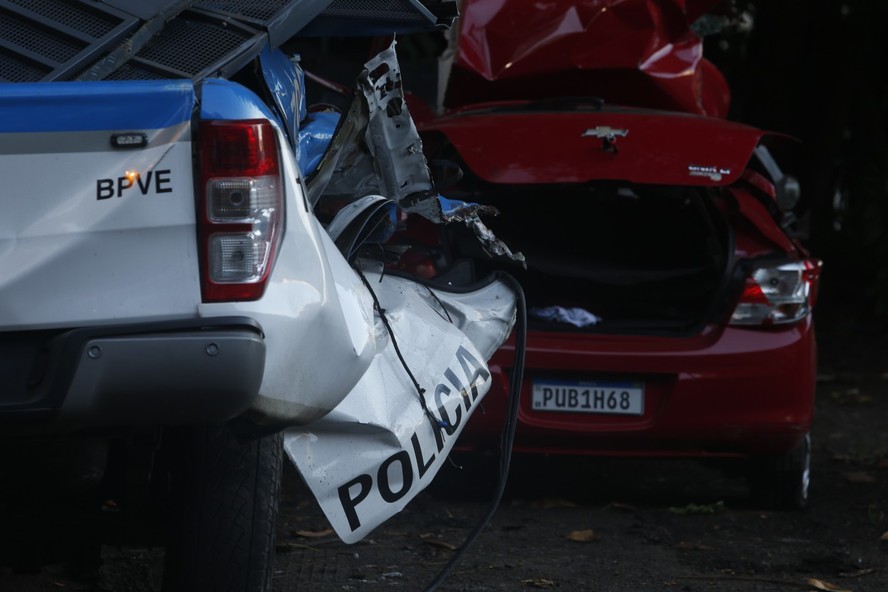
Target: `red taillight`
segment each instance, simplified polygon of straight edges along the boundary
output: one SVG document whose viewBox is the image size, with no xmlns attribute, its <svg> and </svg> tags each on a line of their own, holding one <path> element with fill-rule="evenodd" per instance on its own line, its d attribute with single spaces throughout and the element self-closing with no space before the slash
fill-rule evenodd
<svg viewBox="0 0 888 592">
<path fill-rule="evenodd" d="M 808 259 L 803 261 L 774 265 L 765 265 L 755 268 L 747 278 L 744 290 L 730 320 L 731 325 L 762 325 L 785 324 L 797 322 L 809 314 L 815 303 L 821 265 L 820 260 Z"/>
<path fill-rule="evenodd" d="M 752 277 L 747 278 L 743 293 L 739 302 L 744 303 L 767 304 L 768 301 L 761 287 Z"/>
<path fill-rule="evenodd" d="M 247 120 L 243 121 L 204 121 L 199 124 L 199 152 L 201 193 L 199 211 L 203 299 L 207 302 L 255 300 L 263 295 L 281 235 L 283 216 L 283 187 L 277 140 L 274 127 L 266 120 Z"/>
</svg>

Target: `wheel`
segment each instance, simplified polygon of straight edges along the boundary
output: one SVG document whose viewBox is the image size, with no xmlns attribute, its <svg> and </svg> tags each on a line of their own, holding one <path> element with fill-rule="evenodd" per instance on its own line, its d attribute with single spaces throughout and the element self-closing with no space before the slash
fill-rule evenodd
<svg viewBox="0 0 888 592">
<path fill-rule="evenodd" d="M 249 442 L 239 442 L 226 426 L 207 426 L 173 432 L 164 446 L 170 467 L 171 518 L 168 530 L 163 579 L 163 592 L 233 591 L 240 592 L 264 592 L 270 590 L 274 555 L 274 538 L 280 491 L 283 441 L 280 433 Z"/>
<path fill-rule="evenodd" d="M 783 455 L 754 459 L 751 463 L 748 478 L 753 501 L 765 509 L 786 510 L 802 510 L 808 505 L 811 463 L 811 438 L 809 432 L 794 449 Z"/>
</svg>

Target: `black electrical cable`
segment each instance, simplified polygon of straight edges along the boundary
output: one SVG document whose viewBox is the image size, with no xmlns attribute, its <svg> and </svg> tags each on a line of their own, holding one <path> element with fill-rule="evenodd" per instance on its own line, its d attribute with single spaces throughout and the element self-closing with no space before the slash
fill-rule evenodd
<svg viewBox="0 0 888 592">
<path fill-rule="evenodd" d="M 516 428 L 520 394 L 523 378 L 526 343 L 526 304 L 523 291 L 520 284 L 513 276 L 503 272 L 495 274 L 514 290 L 517 302 L 513 366 L 513 370 L 510 380 L 510 398 L 500 444 L 500 472 L 499 481 L 491 504 L 482 519 L 466 538 L 435 579 L 430 583 L 424 592 L 432 592 L 440 586 L 453 570 L 492 518 L 498 507 L 505 489 L 511 460 L 513 442 Z"/>
<path fill-rule="evenodd" d="M 358 266 L 355 270 L 369 292 L 374 302 L 374 306 L 378 313 L 389 335 L 398 358 L 413 384 L 416 390 L 419 401 L 427 418 L 433 423 L 441 427 L 449 427 L 448 424 L 436 418 L 428 407 L 424 396 L 425 390 L 419 383 L 412 371 L 410 369 L 399 347 L 394 331 L 389 322 L 385 310 L 381 305 L 377 296 L 363 273 Z"/>
</svg>

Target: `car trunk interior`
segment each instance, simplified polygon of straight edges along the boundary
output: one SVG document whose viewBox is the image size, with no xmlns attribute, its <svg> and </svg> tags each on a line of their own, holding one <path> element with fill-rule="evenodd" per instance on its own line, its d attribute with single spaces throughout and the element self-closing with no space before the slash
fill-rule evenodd
<svg viewBox="0 0 888 592">
<path fill-rule="evenodd" d="M 703 188 L 599 182 L 579 186 L 553 185 L 506 186 L 463 182 L 462 186 L 470 191 L 447 195 L 496 207 L 502 215 L 483 220 L 513 251 L 521 251 L 526 258 L 526 271 L 517 266 L 510 271 L 524 286 L 531 329 L 543 330 L 621 333 L 671 334 L 695 331 L 721 310 L 715 305 L 727 282 L 731 241 L 729 226 L 713 201 L 715 191 Z M 535 309 L 579 308 L 601 319 L 593 326 L 578 327 L 563 321 L 541 319 Z M 491 260 L 473 247 L 475 241 L 456 239 L 454 256 L 470 255 L 480 275 L 491 269 Z"/>
</svg>

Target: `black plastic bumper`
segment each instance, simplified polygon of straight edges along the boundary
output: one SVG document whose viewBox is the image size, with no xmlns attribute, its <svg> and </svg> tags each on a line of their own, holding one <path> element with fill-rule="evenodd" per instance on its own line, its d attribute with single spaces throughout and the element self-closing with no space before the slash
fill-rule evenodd
<svg viewBox="0 0 888 592">
<path fill-rule="evenodd" d="M 25 432 L 67 432 L 89 428 L 184 424 L 227 421 L 246 410 L 258 394 L 264 370 L 265 346 L 262 330 L 253 319 L 229 317 L 136 325 L 66 330 L 0 333 L 0 435 Z"/>
</svg>

